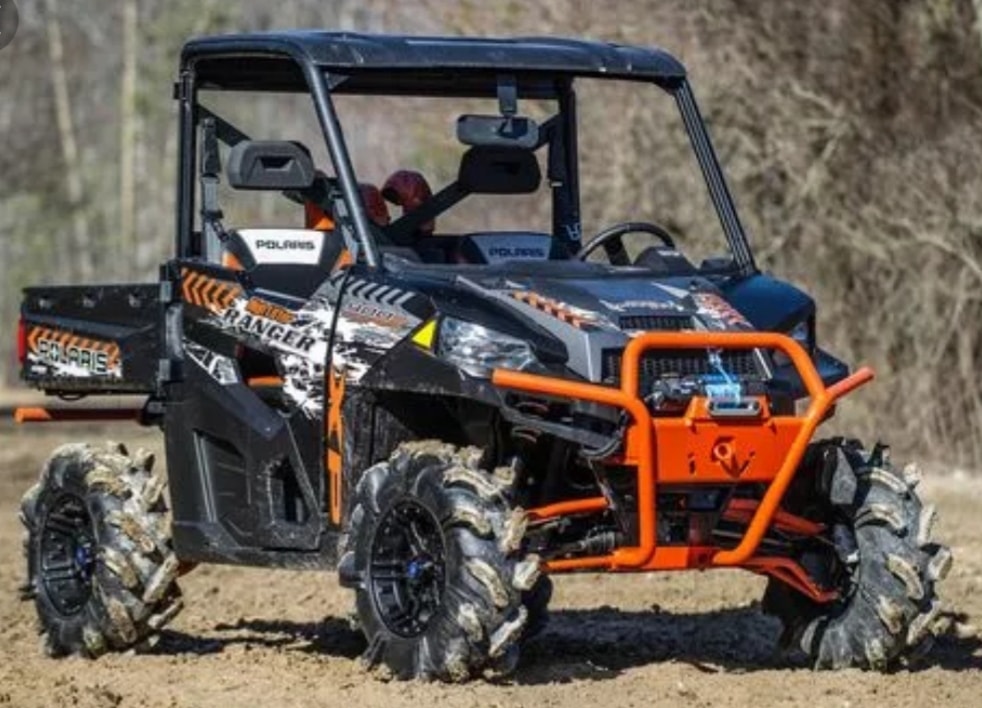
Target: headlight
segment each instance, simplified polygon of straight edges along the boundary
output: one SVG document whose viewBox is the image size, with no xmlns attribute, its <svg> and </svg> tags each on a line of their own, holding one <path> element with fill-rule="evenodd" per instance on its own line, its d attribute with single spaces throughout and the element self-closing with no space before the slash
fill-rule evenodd
<svg viewBox="0 0 982 708">
<path fill-rule="evenodd" d="M 535 362 L 536 358 L 527 342 L 487 328 L 477 324 L 445 316 L 441 322 L 437 353 L 443 358 L 473 376 L 488 377 L 495 368 L 504 368 L 520 370 Z"/>
<path fill-rule="evenodd" d="M 805 350 L 810 352 L 812 347 L 811 336 L 811 332 L 810 319 L 796 324 L 787 334 L 791 338 L 801 345 Z"/>
<path fill-rule="evenodd" d="M 812 354 L 814 349 L 813 332 L 813 320 L 810 318 L 798 323 L 784 334 L 795 341 L 810 355 Z M 780 351 L 774 351 L 773 356 L 774 362 L 779 366 L 789 365 L 791 362 L 788 356 Z"/>
</svg>

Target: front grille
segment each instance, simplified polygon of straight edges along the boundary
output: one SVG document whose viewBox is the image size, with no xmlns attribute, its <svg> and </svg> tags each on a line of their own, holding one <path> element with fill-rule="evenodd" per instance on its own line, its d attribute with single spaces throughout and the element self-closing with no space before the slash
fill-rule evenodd
<svg viewBox="0 0 982 708">
<path fill-rule="evenodd" d="M 693 329 L 693 320 L 691 316 L 682 315 L 644 314 L 642 315 L 626 315 L 619 318 L 620 329 L 631 331 L 680 331 Z"/>
<path fill-rule="evenodd" d="M 711 375 L 720 373 L 710 363 L 708 350 L 704 349 L 686 349 L 666 351 L 650 350 L 644 353 L 641 358 L 639 376 L 642 392 L 649 392 L 654 381 L 665 378 L 679 378 Z M 724 350 L 719 353 L 721 363 L 725 372 L 729 375 L 743 379 L 760 380 L 762 375 L 755 350 Z M 623 350 L 618 349 L 604 350 L 602 357 L 602 377 L 603 381 L 619 385 Z"/>
</svg>

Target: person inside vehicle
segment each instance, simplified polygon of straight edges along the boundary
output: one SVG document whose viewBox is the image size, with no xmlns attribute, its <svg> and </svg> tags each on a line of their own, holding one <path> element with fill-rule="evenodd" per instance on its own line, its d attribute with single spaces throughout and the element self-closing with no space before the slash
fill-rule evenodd
<svg viewBox="0 0 982 708">
<path fill-rule="evenodd" d="M 403 169 L 395 172 L 385 181 L 382 190 L 383 197 L 392 204 L 401 207 L 401 218 L 411 213 L 430 201 L 433 195 L 430 185 L 424 176 L 416 171 Z M 429 239 L 434 235 L 436 223 L 435 219 L 430 219 L 415 227 L 411 232 L 398 237 L 398 252 L 411 260 L 420 260 L 424 262 L 439 263 L 446 262 L 446 253 Z M 389 251 L 396 252 L 393 248 Z"/>
<path fill-rule="evenodd" d="M 426 179 L 421 173 L 411 170 L 398 170 L 388 177 L 383 186 L 381 193 L 384 199 L 401 208 L 403 216 L 415 210 L 432 197 L 432 191 Z M 429 220 L 419 226 L 416 232 L 416 239 L 426 238 L 433 235 L 435 228 L 435 220 Z"/>
</svg>

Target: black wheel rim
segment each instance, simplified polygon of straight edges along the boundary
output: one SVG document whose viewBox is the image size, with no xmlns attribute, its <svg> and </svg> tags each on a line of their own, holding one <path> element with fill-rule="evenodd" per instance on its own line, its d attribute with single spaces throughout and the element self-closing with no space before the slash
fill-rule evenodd
<svg viewBox="0 0 982 708">
<path fill-rule="evenodd" d="M 431 512 L 415 500 L 400 500 L 387 510 L 375 528 L 369 567 L 369 585 L 373 601 L 380 617 L 389 630 L 403 637 L 413 637 L 423 633 L 442 605 L 445 582 L 445 542 L 439 522 Z"/>
<path fill-rule="evenodd" d="M 40 534 L 38 575 L 46 595 L 57 610 L 64 615 L 72 615 L 80 612 L 90 598 L 92 589 L 91 584 L 96 554 L 91 519 L 83 501 L 74 495 L 64 495 L 55 502 L 43 520 Z"/>
</svg>

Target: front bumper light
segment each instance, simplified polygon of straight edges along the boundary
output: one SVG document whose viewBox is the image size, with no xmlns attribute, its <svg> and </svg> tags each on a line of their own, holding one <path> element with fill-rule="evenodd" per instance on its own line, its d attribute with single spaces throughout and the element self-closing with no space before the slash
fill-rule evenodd
<svg viewBox="0 0 982 708">
<path fill-rule="evenodd" d="M 487 328 L 481 325 L 445 316 L 441 322 L 438 341 L 437 352 L 440 357 L 471 375 L 478 377 L 489 377 L 495 368 L 503 368 L 521 370 L 534 363 L 536 358 L 529 344 L 522 340 Z"/>
</svg>

